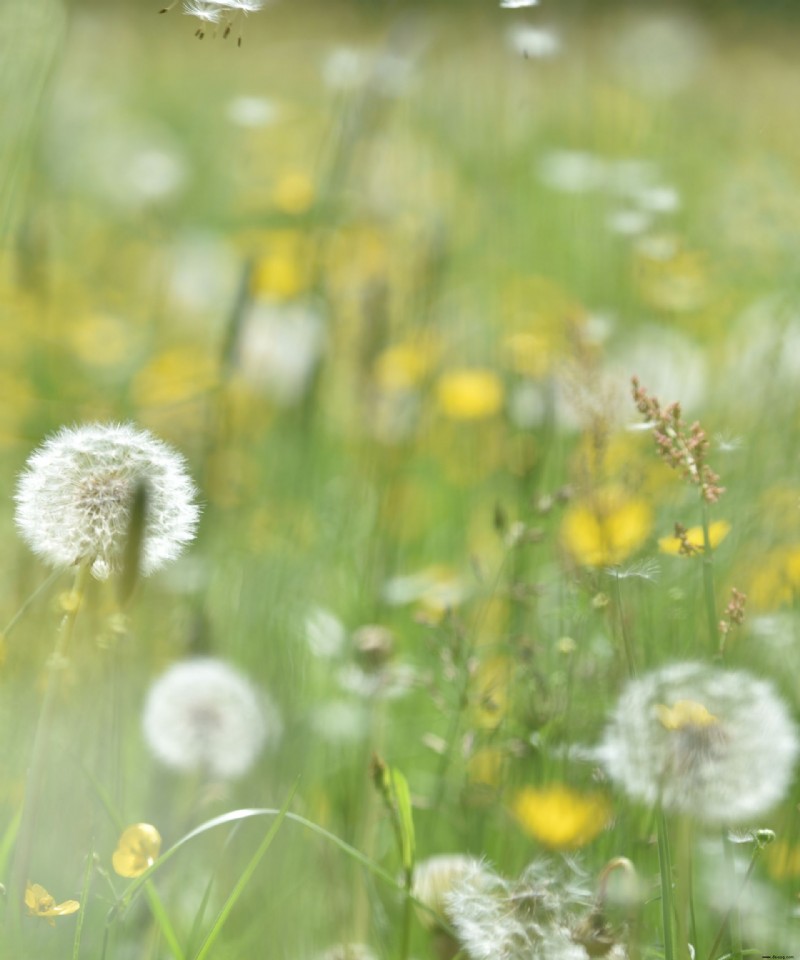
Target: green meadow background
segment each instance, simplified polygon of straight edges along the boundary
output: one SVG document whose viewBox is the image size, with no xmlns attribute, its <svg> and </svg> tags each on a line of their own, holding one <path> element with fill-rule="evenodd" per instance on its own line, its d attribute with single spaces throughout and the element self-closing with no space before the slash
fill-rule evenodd
<svg viewBox="0 0 800 960">
<path fill-rule="evenodd" d="M 724 661 L 771 678 L 796 716 L 800 702 L 800 416 L 800 147 L 797 7 L 793 4 L 557 4 L 505 11 L 492 3 L 277 3 L 245 19 L 242 35 L 194 37 L 197 24 L 177 8 L 160 17 L 158 0 L 118 3 L 3 0 L 0 24 L 0 621 L 9 625 L 0 642 L 0 882 L 7 876 L 49 655 L 71 578 L 53 578 L 15 534 L 14 482 L 31 451 L 63 424 L 131 420 L 183 452 L 203 503 L 199 536 L 179 561 L 143 582 L 122 614 L 112 583 L 93 583 L 77 618 L 73 649 L 60 685 L 29 880 L 83 904 L 79 919 L 26 917 L 12 938 L 10 898 L 1 909 L 0 956 L 15 960 L 172 957 L 143 897 L 121 919 L 108 913 L 128 883 L 110 869 L 120 823 L 154 823 L 168 847 L 198 824 L 233 809 L 290 805 L 403 882 L 392 822 L 370 775 L 375 754 L 409 782 L 418 861 L 440 853 L 472 853 L 512 877 L 533 859 L 570 852 L 593 879 L 613 857 L 629 857 L 643 880 L 639 956 L 663 956 L 653 815 L 618 795 L 588 756 L 626 679 L 625 639 L 641 672 L 683 658 L 718 662 L 720 636 L 709 634 L 700 558 L 675 555 L 674 524 L 700 525 L 698 494 L 660 461 L 630 397 L 630 376 L 704 425 L 725 493 L 712 510 L 717 617 L 736 588 L 747 594 L 746 621 L 727 636 Z M 312 960 L 338 944 L 367 943 L 378 958 L 400 956 L 403 895 L 326 839 L 287 819 L 233 908 L 210 956 Z M 160 768 L 143 743 L 139 717 L 148 686 L 171 662 L 200 653 L 231 660 L 274 698 L 285 733 L 241 781 L 212 785 Z M 269 826 L 260 818 L 202 834 L 153 877 L 187 960 L 197 955 L 192 927 L 211 879 L 202 927 L 211 923 Z M 800 827 L 795 789 L 763 824 L 777 835 L 753 874 L 770 898 L 768 931 L 744 942 L 757 954 L 799 941 Z M 521 790 L 559 787 L 573 798 L 530 822 L 512 812 Z M 710 951 L 722 914 L 697 893 L 698 958 Z M 607 812 L 589 840 L 572 829 L 582 802 Z M 436 957 L 436 945 L 413 916 L 410 956 Z"/>
</svg>

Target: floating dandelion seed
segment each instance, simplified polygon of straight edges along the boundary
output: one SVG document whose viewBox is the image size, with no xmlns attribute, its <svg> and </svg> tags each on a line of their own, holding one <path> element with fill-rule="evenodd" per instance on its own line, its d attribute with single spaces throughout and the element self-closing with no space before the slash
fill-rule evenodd
<svg viewBox="0 0 800 960">
<path fill-rule="evenodd" d="M 782 799 L 789 785 L 798 749 L 798 734 L 787 709 L 771 684 L 742 671 L 725 671 L 697 663 L 677 663 L 632 681 L 620 697 L 598 753 L 610 776 L 630 796 L 651 806 L 660 804 L 667 810 L 688 814 L 707 824 L 736 824 L 762 815 Z"/>
<path fill-rule="evenodd" d="M 211 658 L 199 658 L 175 664 L 154 682 L 149 692 L 143 714 L 143 729 L 146 742 L 157 759 L 176 770 L 188 772 L 200 770 L 220 779 L 234 779 L 243 775 L 252 765 L 266 741 L 279 739 L 281 732 L 281 724 L 277 709 L 265 695 L 256 689 L 243 674 L 225 662 Z"/>
<path fill-rule="evenodd" d="M 143 486 L 146 494 L 146 514 L 140 563 L 142 575 L 148 575 L 177 556 L 194 536 L 200 510 L 194 501 L 195 489 L 180 454 L 146 431 L 140 430 L 129 424 L 92 424 L 74 428 L 63 428 L 30 456 L 26 470 L 19 478 L 16 496 L 16 523 L 23 538 L 37 554 L 55 567 L 88 563 L 95 578 L 105 579 L 122 564 L 133 502 L 138 488 Z"/>
</svg>

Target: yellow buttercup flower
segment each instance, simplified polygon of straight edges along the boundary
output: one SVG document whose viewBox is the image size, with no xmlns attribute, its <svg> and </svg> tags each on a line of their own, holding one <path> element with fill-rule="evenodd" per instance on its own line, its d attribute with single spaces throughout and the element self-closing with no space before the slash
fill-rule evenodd
<svg viewBox="0 0 800 960">
<path fill-rule="evenodd" d="M 511 805 L 511 810 L 525 832 L 550 848 L 564 850 L 576 849 L 589 843 L 607 826 L 611 818 L 611 809 L 608 799 L 601 793 L 580 793 L 560 783 L 550 786 L 541 788 L 525 787 L 516 794 Z"/>
<path fill-rule="evenodd" d="M 709 538 L 712 550 L 723 541 L 730 531 L 731 527 L 730 523 L 724 520 L 714 521 L 709 526 Z M 702 552 L 704 548 L 703 530 L 700 525 L 686 529 L 685 538 L 691 547 L 698 551 Z M 686 555 L 681 553 L 681 540 L 674 536 L 659 538 L 659 551 L 672 555 Z"/>
<path fill-rule="evenodd" d="M 55 917 L 70 915 L 80 910 L 80 902 L 71 900 L 56 904 L 53 896 L 41 885 L 28 883 L 25 892 L 25 903 L 30 915 L 45 918 L 51 926 L 55 926 Z"/>
<path fill-rule="evenodd" d="M 606 488 L 596 493 L 591 499 L 576 502 L 566 511 L 562 525 L 562 541 L 565 547 L 579 564 L 590 567 L 611 566 L 620 563 L 644 543 L 652 527 L 652 511 L 645 501 L 626 496 L 622 490 L 615 488 Z"/>
<path fill-rule="evenodd" d="M 120 836 L 117 847 L 112 856 L 112 864 L 115 871 L 118 875 L 128 878 L 134 878 L 145 872 L 154 863 L 158 856 L 161 848 L 161 837 L 158 831 L 153 825 L 145 823 L 138 823 L 126 828 Z"/>
<path fill-rule="evenodd" d="M 447 418 L 465 421 L 487 419 L 500 411 L 504 401 L 503 381 L 492 371 L 487 369 L 465 368 L 444 373 L 439 379 L 436 392 L 439 409 Z"/>
</svg>

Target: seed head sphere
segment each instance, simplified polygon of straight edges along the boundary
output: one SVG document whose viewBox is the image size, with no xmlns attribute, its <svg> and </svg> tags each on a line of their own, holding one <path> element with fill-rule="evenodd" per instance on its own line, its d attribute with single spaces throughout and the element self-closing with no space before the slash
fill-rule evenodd
<svg viewBox="0 0 800 960">
<path fill-rule="evenodd" d="M 136 490 L 144 485 L 146 506 L 140 566 L 142 575 L 147 576 L 178 555 L 194 537 L 199 515 L 194 486 L 187 473 L 183 456 L 148 432 L 127 424 L 95 424 L 63 429 L 45 441 L 30 457 L 17 483 L 15 520 L 21 535 L 35 553 L 54 567 L 88 563 L 95 578 L 105 579 L 121 565 Z"/>
</svg>

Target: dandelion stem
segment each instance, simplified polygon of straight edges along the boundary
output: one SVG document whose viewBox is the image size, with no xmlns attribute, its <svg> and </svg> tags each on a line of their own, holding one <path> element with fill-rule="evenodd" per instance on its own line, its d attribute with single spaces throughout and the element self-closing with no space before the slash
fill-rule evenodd
<svg viewBox="0 0 800 960">
<path fill-rule="evenodd" d="M 50 740 L 59 682 L 74 630 L 77 614 L 82 603 L 85 586 L 89 571 L 89 564 L 82 564 L 77 568 L 73 587 L 57 635 L 53 652 L 47 664 L 47 681 L 35 734 L 30 763 L 28 768 L 19 834 L 13 862 L 11 880 L 12 896 L 21 911 L 24 900 L 36 824 L 47 749 Z"/>
<path fill-rule="evenodd" d="M 688 944 L 689 938 L 687 927 L 687 920 L 692 909 L 691 902 L 691 845 L 692 829 L 691 822 L 687 816 L 681 816 L 677 822 L 676 851 L 676 883 L 675 888 L 677 956 L 682 960 L 688 960 L 689 956 Z"/>
<path fill-rule="evenodd" d="M 672 918 L 672 883 L 670 854 L 666 818 L 663 811 L 659 811 L 658 820 L 658 843 L 661 895 L 662 917 L 664 944 L 664 960 L 676 960 L 674 949 Z"/>
<path fill-rule="evenodd" d="M 713 566 L 713 555 L 710 534 L 709 509 L 708 502 L 701 495 L 703 541 L 704 545 L 702 563 L 705 604 L 709 633 L 709 638 L 711 645 L 715 652 L 717 648 L 717 639 L 718 629 L 715 594 Z"/>
</svg>

